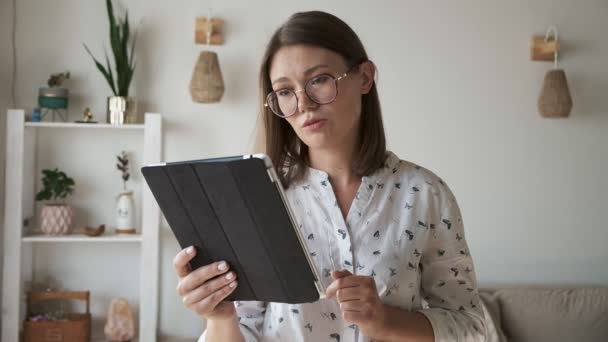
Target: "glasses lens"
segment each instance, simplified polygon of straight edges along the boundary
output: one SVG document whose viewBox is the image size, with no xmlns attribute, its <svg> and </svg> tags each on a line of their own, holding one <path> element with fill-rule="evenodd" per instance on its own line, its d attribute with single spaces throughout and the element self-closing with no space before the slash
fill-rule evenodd
<svg viewBox="0 0 608 342">
<path fill-rule="evenodd" d="M 311 99 L 315 102 L 319 104 L 327 104 L 331 102 L 335 99 L 336 95 L 336 83 L 333 77 L 324 74 L 313 78 L 308 81 L 306 87 L 306 92 Z"/>
<path fill-rule="evenodd" d="M 292 115 L 296 111 L 297 105 L 297 98 L 295 93 L 291 90 L 285 89 L 274 91 L 268 95 L 267 100 L 268 105 L 273 112 L 277 115 L 283 117 Z"/>
</svg>

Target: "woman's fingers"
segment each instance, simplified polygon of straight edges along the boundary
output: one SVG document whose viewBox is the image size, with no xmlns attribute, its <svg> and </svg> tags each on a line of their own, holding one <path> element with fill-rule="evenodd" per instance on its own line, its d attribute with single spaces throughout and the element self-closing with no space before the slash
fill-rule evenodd
<svg viewBox="0 0 608 342">
<path fill-rule="evenodd" d="M 372 315 L 370 312 L 352 311 L 343 311 L 342 314 L 344 320 L 349 323 L 353 323 L 357 324 L 364 323 L 368 322 L 371 319 Z"/>
<path fill-rule="evenodd" d="M 215 309 L 218 305 L 224 299 L 237 288 L 237 281 L 232 281 L 227 285 L 212 293 L 200 301 L 190 306 L 194 311 L 201 315 L 206 315 Z"/>
<path fill-rule="evenodd" d="M 232 303 L 224 303 L 227 305 L 222 305 L 222 301 L 237 288 L 236 275 L 233 271 L 229 272 L 229 265 L 224 261 L 217 262 L 192 270 L 189 263 L 196 254 L 196 249 L 191 246 L 177 253 L 173 260 L 173 265 L 179 279 L 176 291 L 181 296 L 185 306 L 204 317 L 218 316 L 219 315 L 226 316 L 234 312 L 234 307 Z"/>
<path fill-rule="evenodd" d="M 365 305 L 363 302 L 356 300 L 354 301 L 349 301 L 340 303 L 340 308 L 342 312 L 346 311 L 359 312 L 363 310 Z"/>
<path fill-rule="evenodd" d="M 188 306 L 200 301 L 225 286 L 230 284 L 231 282 L 235 281 L 236 276 L 234 272 L 229 272 L 223 275 L 219 276 L 204 283 L 182 297 L 183 302 Z"/>
<path fill-rule="evenodd" d="M 229 268 L 227 263 L 223 261 L 219 262 L 216 262 L 199 268 L 191 272 L 184 277 L 178 282 L 177 291 L 180 296 L 182 296 L 190 292 L 209 280 L 227 272 Z"/>
<path fill-rule="evenodd" d="M 350 275 L 351 276 L 346 276 L 335 279 L 326 289 L 326 294 L 327 298 L 331 298 L 335 295 L 337 291 L 344 288 L 357 287 L 361 286 L 362 281 L 363 277 Z"/>
<path fill-rule="evenodd" d="M 352 274 L 350 271 L 346 270 L 336 270 L 338 271 L 333 271 L 332 270 L 331 275 L 334 280 L 337 279 L 352 275 Z"/>
<path fill-rule="evenodd" d="M 365 290 L 361 287 L 353 287 L 349 288 L 345 288 L 339 289 L 336 293 L 336 298 L 338 302 L 339 303 L 351 301 L 364 299 L 366 294 Z"/>
<path fill-rule="evenodd" d="M 189 262 L 196 254 L 196 250 L 193 245 L 189 247 L 184 249 L 177 253 L 173 260 L 173 265 L 178 277 L 182 278 L 189 274 L 191 271 L 189 264 Z"/>
</svg>

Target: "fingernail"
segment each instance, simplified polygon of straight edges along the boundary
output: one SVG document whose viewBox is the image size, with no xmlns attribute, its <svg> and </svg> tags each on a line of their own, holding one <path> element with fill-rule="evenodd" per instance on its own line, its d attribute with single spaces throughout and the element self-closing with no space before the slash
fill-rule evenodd
<svg viewBox="0 0 608 342">
<path fill-rule="evenodd" d="M 227 270 L 227 264 L 225 262 L 221 262 L 218 266 L 218 268 L 220 271 L 224 271 Z"/>
<path fill-rule="evenodd" d="M 231 272 L 229 273 L 224 277 L 228 280 L 229 280 L 233 278 L 234 276 L 235 275 Z"/>
<path fill-rule="evenodd" d="M 232 288 L 236 287 L 237 283 L 235 280 L 234 282 L 230 283 L 229 286 L 231 288 Z"/>
<path fill-rule="evenodd" d="M 195 250 L 194 251 L 194 246 L 191 246 L 186 249 L 186 254 L 191 255 L 193 254 Z"/>
</svg>

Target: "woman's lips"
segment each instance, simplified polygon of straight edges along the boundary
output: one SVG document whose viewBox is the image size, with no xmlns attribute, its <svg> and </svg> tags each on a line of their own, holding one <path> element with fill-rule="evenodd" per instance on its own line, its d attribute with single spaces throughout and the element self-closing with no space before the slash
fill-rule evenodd
<svg viewBox="0 0 608 342">
<path fill-rule="evenodd" d="M 313 120 L 310 122 L 305 124 L 303 127 L 304 130 L 314 131 L 318 130 L 324 126 L 326 120 L 324 119 L 319 119 L 317 120 Z"/>
</svg>

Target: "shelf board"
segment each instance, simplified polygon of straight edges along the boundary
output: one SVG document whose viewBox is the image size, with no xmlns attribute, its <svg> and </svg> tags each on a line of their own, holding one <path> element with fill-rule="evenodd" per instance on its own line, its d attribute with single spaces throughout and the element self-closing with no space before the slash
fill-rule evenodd
<svg viewBox="0 0 608 342">
<path fill-rule="evenodd" d="M 91 342 L 107 342 L 108 340 L 104 337 L 93 336 L 92 338 L 91 336 Z M 129 342 L 138 342 L 139 340 L 137 336 L 132 340 L 129 340 Z"/>
<path fill-rule="evenodd" d="M 98 337 L 94 336 L 92 337 L 91 338 L 91 342 L 107 342 L 108 340 L 104 337 Z M 138 342 L 139 340 L 137 336 L 133 339 L 128 341 L 131 342 Z"/>
<path fill-rule="evenodd" d="M 22 238 L 22 242 L 104 242 L 108 243 L 127 242 L 141 242 L 142 238 L 141 234 L 122 234 L 104 233 L 103 235 L 95 237 L 89 236 L 82 234 L 73 234 L 52 236 L 43 234 L 35 234 L 27 235 Z"/>
<path fill-rule="evenodd" d="M 163 337 L 157 337 L 157 341 L 162 342 L 196 342 L 198 339 L 198 337 L 186 338 Z M 106 342 L 108 341 L 105 337 L 93 336 L 91 340 L 91 342 Z M 129 341 L 132 342 L 137 342 L 139 341 L 139 337 L 137 336 L 132 340 Z"/>
<path fill-rule="evenodd" d="M 88 124 L 84 123 L 68 122 L 29 122 L 25 122 L 25 127 L 44 128 L 89 128 L 98 129 L 139 130 L 144 130 L 145 126 L 144 124 L 133 124 L 115 125 L 104 123 Z"/>
</svg>

